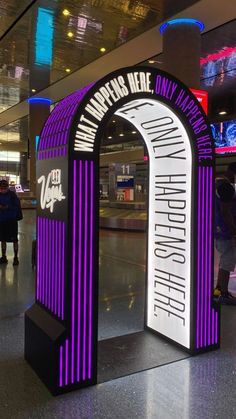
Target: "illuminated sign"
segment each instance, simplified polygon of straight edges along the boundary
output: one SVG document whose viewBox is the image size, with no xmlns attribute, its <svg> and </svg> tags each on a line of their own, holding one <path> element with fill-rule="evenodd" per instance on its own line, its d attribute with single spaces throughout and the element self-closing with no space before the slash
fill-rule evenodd
<svg viewBox="0 0 236 419">
<path fill-rule="evenodd" d="M 43 65 L 52 65 L 53 49 L 53 45 L 54 23 L 54 11 L 50 9 L 39 7 L 38 10 L 36 25 L 35 42 L 35 64 L 40 66 Z"/>
<path fill-rule="evenodd" d="M 190 89 L 191 91 L 196 97 L 200 103 L 204 110 L 207 116 L 208 114 L 208 92 L 203 90 L 191 89 Z"/>
<path fill-rule="evenodd" d="M 42 210 L 46 209 L 44 208 L 49 208 L 51 213 L 53 213 L 55 204 L 58 200 L 59 202 L 67 198 L 63 195 L 61 180 L 61 170 L 59 169 L 54 169 L 48 174 L 47 178 L 43 175 L 37 180 L 38 184 L 40 184 L 41 185 L 40 204 Z"/>
<path fill-rule="evenodd" d="M 174 342 L 192 353 L 219 347 L 219 313 L 212 300 L 213 284 L 213 237 L 214 151 L 210 127 L 203 109 L 191 91 L 179 81 L 165 72 L 147 67 L 134 67 L 118 70 L 96 83 L 80 90 L 62 100 L 51 113 L 40 135 L 37 168 L 38 190 L 38 251 L 39 268 L 37 272 L 36 303 L 26 314 L 26 358 L 46 383 L 53 393 L 57 394 L 97 382 L 97 315 L 98 293 L 99 163 L 99 144 L 109 120 L 114 113 L 131 122 L 143 138 L 148 153 L 149 167 L 149 182 L 147 276 L 145 327 Z M 121 175 L 132 176 L 131 169 L 124 165 Z M 41 350 L 37 352 L 36 333 L 40 334 Z M 55 197 L 52 188 L 57 188 Z"/>
<path fill-rule="evenodd" d="M 148 265 L 147 316 L 147 326 L 174 340 L 187 348 L 190 348 L 190 322 L 191 266 L 192 262 L 190 249 L 191 233 L 191 198 L 192 178 L 191 174 L 192 156 L 189 137 L 183 125 L 177 115 L 165 105 L 153 100 L 146 99 L 128 103 L 116 112 L 120 117 L 124 117 L 132 122 L 140 133 L 145 141 L 149 156 L 149 168 L 150 172 L 149 183 Z"/>
</svg>

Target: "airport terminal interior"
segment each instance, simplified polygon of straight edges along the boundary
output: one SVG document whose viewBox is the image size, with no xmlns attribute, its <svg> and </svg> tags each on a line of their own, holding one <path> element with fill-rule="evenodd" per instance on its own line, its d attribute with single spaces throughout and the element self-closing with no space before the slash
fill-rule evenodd
<svg viewBox="0 0 236 419">
<path fill-rule="evenodd" d="M 69 0 L 0 0 L 0 179 L 6 179 L 19 198 L 23 212 L 23 219 L 18 222 L 19 252 L 19 266 L 13 266 L 13 243 L 7 245 L 8 264 L 0 264 L 0 417 L 4 419 L 51 418 L 117 419 L 150 418 L 170 419 L 181 418 L 236 418 L 236 337 L 235 333 L 236 305 L 221 305 L 220 347 L 203 353 L 193 354 L 162 336 L 145 330 L 147 297 L 147 259 L 149 184 L 149 156 L 145 141 L 135 125 L 121 117 L 118 112 L 109 117 L 100 140 L 99 163 L 99 210 L 98 367 L 97 384 L 54 397 L 24 358 L 24 314 L 35 303 L 37 270 L 39 266 L 34 246 L 37 241 L 37 209 L 39 205 L 36 181 L 37 148 L 45 121 L 64 97 L 123 67 L 138 66 L 167 71 L 190 88 L 207 94 L 208 105 L 207 116 L 211 131 L 215 154 L 215 176 L 223 175 L 228 165 L 236 160 L 236 3 L 232 0 L 216 3 L 211 0 Z M 189 85 L 186 76 L 196 70 L 188 56 L 185 62 L 183 52 L 190 42 L 177 39 L 164 45 L 165 34 L 160 28 L 163 23 L 175 19 L 182 19 L 181 25 L 192 25 L 192 18 L 202 23 L 199 51 L 190 46 L 191 55 L 195 57 L 200 72 L 195 74 L 196 85 Z M 236 298 L 236 271 L 230 274 L 229 290 Z M 217 280 L 219 256 L 215 249 L 213 263 L 214 285 Z M 172 69 L 167 67 L 167 49 L 183 63 L 171 61 Z M 181 66 L 183 77 L 177 73 Z M 174 51 L 178 44 L 179 52 Z"/>
</svg>

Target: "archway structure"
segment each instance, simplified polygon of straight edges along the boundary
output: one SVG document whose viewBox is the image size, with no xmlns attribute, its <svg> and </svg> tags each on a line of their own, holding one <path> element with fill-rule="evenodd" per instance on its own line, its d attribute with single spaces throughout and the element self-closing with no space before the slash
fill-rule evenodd
<svg viewBox="0 0 236 419">
<path fill-rule="evenodd" d="M 213 279 L 213 211 L 214 153 L 210 128 L 200 104 L 187 87 L 167 73 L 147 67 L 130 67 L 115 71 L 102 79 L 70 95 L 59 102 L 47 120 L 41 134 L 38 149 L 37 173 L 38 195 L 37 230 L 37 262 L 36 302 L 25 314 L 25 357 L 52 392 L 56 394 L 96 383 L 97 377 L 98 263 L 99 193 L 99 144 L 107 122 L 114 113 L 130 121 L 141 133 L 149 153 L 149 195 L 148 218 L 147 280 L 145 327 L 163 336 L 192 354 L 219 347 L 219 311 L 212 301 Z"/>
</svg>

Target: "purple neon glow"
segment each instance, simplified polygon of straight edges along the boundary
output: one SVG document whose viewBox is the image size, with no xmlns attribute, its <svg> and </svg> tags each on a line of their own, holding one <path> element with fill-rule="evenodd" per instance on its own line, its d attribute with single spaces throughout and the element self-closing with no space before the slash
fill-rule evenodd
<svg viewBox="0 0 236 419">
<path fill-rule="evenodd" d="M 65 344 L 65 385 L 68 385 L 69 379 L 68 361 L 69 349 L 69 343 L 68 339 L 66 339 Z"/>
<path fill-rule="evenodd" d="M 54 158 L 61 156 L 66 156 L 67 154 L 67 147 L 65 146 L 57 148 L 50 150 L 42 151 L 38 151 L 37 155 L 37 159 L 40 160 L 42 160 Z"/>
<path fill-rule="evenodd" d="M 73 251 L 72 258 L 72 335 L 71 356 L 71 381 L 73 384 L 74 380 L 74 357 L 75 335 L 75 251 Z M 72 231 L 73 238 L 73 242 L 75 245 L 76 241 L 76 194 L 77 186 L 76 167 L 76 163 L 74 160 L 73 165 L 73 233 Z"/>
<path fill-rule="evenodd" d="M 87 349 L 86 345 L 87 333 L 86 322 L 87 324 L 87 255 L 88 233 L 88 163 L 89 162 L 85 161 L 85 194 L 84 205 L 85 209 L 84 214 L 84 227 L 85 231 L 84 236 L 84 306 L 83 321 L 84 319 L 83 326 L 83 380 L 85 380 L 86 376 L 86 355 Z"/>
<path fill-rule="evenodd" d="M 62 387 L 63 385 L 63 346 L 60 346 L 60 365 L 59 372 L 60 370 L 59 375 L 59 386 Z"/>
<path fill-rule="evenodd" d="M 64 368 L 63 375 L 65 380 L 63 385 L 84 381 L 91 377 L 92 365 L 92 319 L 93 265 L 93 210 L 94 178 L 94 163 L 89 161 L 73 161 L 73 189 L 72 193 L 73 197 L 72 218 L 72 239 L 73 239 L 71 260 L 72 266 L 72 282 L 71 329 L 69 337 L 64 344 L 64 361 L 60 361 L 60 377 L 62 373 L 61 368 Z"/>
<path fill-rule="evenodd" d="M 61 252 L 59 247 L 58 252 L 58 317 L 60 318 L 62 313 L 61 306 Z M 62 237 L 61 236 L 60 224 L 58 221 L 58 238 Z"/>
<path fill-rule="evenodd" d="M 67 144 L 69 139 L 69 134 L 72 120 L 77 110 L 78 106 L 80 102 L 91 87 L 95 83 L 93 83 L 79 90 L 68 96 L 59 102 L 55 107 L 49 116 L 43 129 L 40 138 L 38 151 L 40 152 L 44 150 L 53 148 Z M 41 154 L 39 158 L 41 160 Z"/>
<path fill-rule="evenodd" d="M 39 263 L 37 265 L 37 283 L 36 300 L 45 306 L 49 310 L 63 320 L 64 318 L 64 301 L 62 304 L 62 299 L 64 300 L 64 261 L 65 255 L 64 251 L 65 245 L 65 227 L 64 222 L 55 220 L 48 219 L 43 217 L 37 217 L 37 255 Z"/>
<path fill-rule="evenodd" d="M 79 169 L 79 199 L 78 205 L 79 215 L 79 223 L 78 227 L 79 229 L 78 234 L 79 240 L 78 245 L 78 249 L 74 249 L 75 253 L 78 254 L 78 314 L 78 331 L 77 354 L 77 381 L 80 381 L 80 368 L 81 364 L 80 359 L 80 355 L 81 327 L 81 278 L 82 274 L 81 270 L 82 260 L 82 213 L 83 209 L 82 192 L 83 179 L 82 178 L 82 161 L 80 161 L 79 164 L 79 168 L 78 167 L 78 163 L 76 162 L 77 171 L 76 174 L 76 178 Z"/>
<path fill-rule="evenodd" d="M 198 248 L 197 253 L 198 253 L 197 264 L 197 312 L 196 333 L 196 345 L 198 349 L 200 345 L 199 343 L 200 329 L 200 323 L 201 325 L 200 318 L 200 266 L 201 260 L 200 256 L 201 246 L 200 233 L 201 213 L 201 204 L 202 206 L 201 197 L 202 199 L 201 190 L 201 172 L 199 168 L 198 175 L 198 224 L 199 222 L 198 227 L 197 244 Z"/>
<path fill-rule="evenodd" d="M 38 275 L 36 281 L 36 299 L 39 300 L 40 296 L 40 285 L 41 285 L 38 279 Z M 39 245 L 37 248 L 37 259 L 38 263 L 37 270 L 39 273 L 41 268 L 40 260 L 40 256 Z M 40 221 L 41 220 L 37 219 L 37 232 L 41 231 L 40 230 Z M 39 275 L 40 277 L 40 274 Z"/>
<path fill-rule="evenodd" d="M 197 304 L 196 345 L 197 349 L 218 343 L 218 313 L 215 309 L 211 307 L 212 303 L 212 230 L 212 214 L 213 184 L 213 171 L 212 167 L 199 167 L 198 172 L 198 233 L 197 237 L 198 243 L 197 282 Z"/>
<path fill-rule="evenodd" d="M 92 285 L 93 263 L 93 204 L 94 188 L 93 184 L 94 174 L 93 161 L 91 161 L 90 164 L 91 175 L 90 186 L 91 190 L 90 191 L 90 199 L 91 197 L 90 204 L 91 202 L 90 209 L 90 260 L 89 267 L 90 271 L 89 284 L 89 338 L 88 359 L 88 377 L 90 380 L 91 376 L 91 372 L 92 350 L 92 303 L 93 305 L 92 296 Z"/>
</svg>

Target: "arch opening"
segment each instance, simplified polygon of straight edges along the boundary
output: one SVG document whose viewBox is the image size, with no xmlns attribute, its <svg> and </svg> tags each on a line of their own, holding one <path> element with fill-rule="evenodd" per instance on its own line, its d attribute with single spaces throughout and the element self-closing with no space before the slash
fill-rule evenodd
<svg viewBox="0 0 236 419">
<path fill-rule="evenodd" d="M 126 323 L 126 333 L 122 333 L 122 327 L 120 327 L 118 337 L 113 331 L 112 338 L 107 337 L 100 342 L 98 348 L 98 383 L 123 375 L 124 365 L 126 365 L 127 374 L 148 369 L 177 359 L 185 355 L 178 350 L 166 351 L 165 343 L 156 336 L 151 337 L 152 332 L 157 332 L 168 337 L 189 348 L 190 344 L 190 330 L 191 256 L 190 244 L 191 240 L 191 201 L 189 197 L 193 188 L 192 171 L 192 152 L 187 132 L 182 123 L 166 105 L 146 98 L 128 102 L 115 112 L 115 115 L 129 122 L 140 133 L 143 143 L 148 151 L 148 162 L 150 166 L 148 172 L 153 175 L 149 179 L 148 219 L 147 256 L 146 264 L 149 268 L 146 272 L 145 296 L 146 302 L 144 312 L 143 324 L 139 330 L 127 332 L 128 328 Z M 150 364 L 150 354 L 142 349 L 148 347 L 155 354 Z M 112 371 L 109 377 L 109 370 L 107 365 L 112 365 Z M 139 351 L 139 364 L 135 357 Z M 107 330 L 111 331 L 112 321 Z M 138 303 L 142 304 L 141 297 Z M 173 317 L 176 321 L 173 326 Z"/>
</svg>

